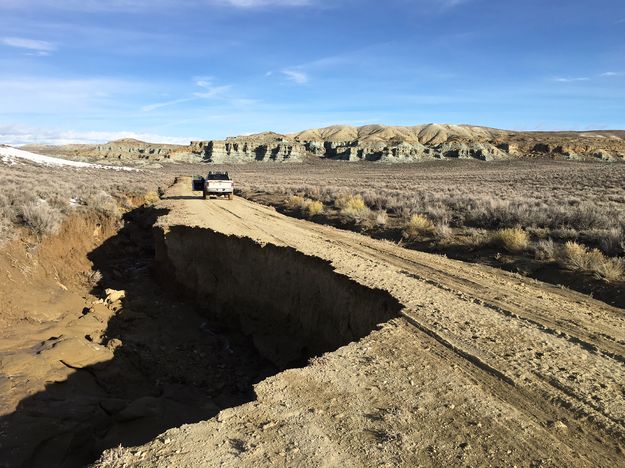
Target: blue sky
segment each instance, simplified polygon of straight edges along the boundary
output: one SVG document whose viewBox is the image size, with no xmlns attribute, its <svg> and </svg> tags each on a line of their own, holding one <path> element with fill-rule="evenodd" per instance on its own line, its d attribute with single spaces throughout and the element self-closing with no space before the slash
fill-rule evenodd
<svg viewBox="0 0 625 468">
<path fill-rule="evenodd" d="M 105 141 L 123 136 L 166 142 L 182 142 L 269 130 L 287 132 L 334 124 L 366 124 L 411 125 L 425 123 L 461 123 L 527 130 L 625 128 L 625 2 L 621 0 L 280 0 L 0 0 L 0 143 Z"/>
</svg>

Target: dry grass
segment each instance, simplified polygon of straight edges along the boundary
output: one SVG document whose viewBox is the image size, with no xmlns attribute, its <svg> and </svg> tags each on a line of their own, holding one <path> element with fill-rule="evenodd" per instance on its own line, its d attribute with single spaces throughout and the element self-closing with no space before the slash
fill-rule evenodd
<svg viewBox="0 0 625 468">
<path fill-rule="evenodd" d="M 595 248 L 606 258 L 625 257 L 625 165 L 550 161 L 479 162 L 473 161 L 455 161 L 397 165 L 358 163 L 325 162 L 303 165 L 253 165 L 229 167 L 244 195 L 256 193 L 295 195 L 323 202 L 328 216 L 335 212 L 340 218 L 355 220 L 364 229 L 375 226 L 390 230 L 405 231 L 414 215 L 421 215 L 432 223 L 433 229 L 407 229 L 416 242 L 426 239 L 443 247 L 456 245 L 471 249 L 480 249 L 492 243 L 494 237 L 503 248 L 517 254 L 530 251 L 538 259 L 548 261 L 560 260 L 560 248 L 568 241 L 586 245 L 591 252 Z M 515 243 L 513 230 L 517 228 L 523 229 L 527 237 Z M 510 239 L 501 236 L 500 232 L 511 233 Z M 602 278 L 610 276 L 605 266 Z M 569 261 L 570 268 L 577 268 Z M 377 223 L 378 218 L 386 222 Z"/>
<path fill-rule="evenodd" d="M 567 268 L 575 270 L 583 270 L 587 269 L 588 262 L 587 259 L 587 251 L 586 247 L 577 243 L 572 241 L 567 241 L 560 251 L 559 260 Z"/>
<path fill-rule="evenodd" d="M 173 177 L 165 171 L 150 171 L 132 172 L 89 169 L 64 168 L 40 166 L 24 162 L 12 165 L 0 164 L 0 178 L 3 188 L 0 198 L 0 242 L 10 240 L 24 227 L 34 234 L 40 237 L 57 232 L 62 224 L 70 215 L 78 213 L 88 213 L 105 218 L 118 218 L 123 212 L 132 207 L 136 200 L 146 200 L 151 203 L 155 202 L 158 198 L 157 190 L 159 185 L 168 186 Z"/>
<path fill-rule="evenodd" d="M 534 249 L 534 254 L 536 259 L 550 262 L 555 260 L 557 255 L 557 247 L 552 239 L 541 239 L 535 244 Z"/>
<path fill-rule="evenodd" d="M 370 210 L 367 206 L 363 198 L 359 193 L 355 195 L 342 195 L 337 197 L 334 201 L 334 206 L 339 209 L 342 216 L 347 219 L 357 222 L 361 222 L 370 216 Z"/>
<path fill-rule="evenodd" d="M 288 197 L 285 203 L 285 204 L 288 208 L 292 210 L 299 209 L 302 207 L 305 201 L 305 198 L 301 196 L 295 195 L 291 195 L 293 196 Z"/>
<path fill-rule="evenodd" d="M 54 209 L 47 201 L 42 199 L 38 201 L 32 201 L 22 206 L 19 215 L 23 224 L 30 228 L 35 234 L 39 235 L 54 234 L 58 231 L 61 224 L 62 218 L 60 211 Z"/>
<path fill-rule="evenodd" d="M 144 202 L 147 204 L 152 205 L 156 203 L 160 200 L 160 198 L 159 194 L 155 191 L 150 191 L 148 192 L 147 192 L 144 198 Z"/>
<path fill-rule="evenodd" d="M 610 258 L 605 256 L 602 252 L 597 249 L 589 249 L 585 246 L 572 241 L 567 241 L 560 250 L 559 261 L 564 267 L 574 270 L 593 273 L 597 278 L 612 282 L 624 279 L 625 269 L 625 260 L 622 258 Z"/>
<path fill-rule="evenodd" d="M 495 232 L 492 237 L 493 243 L 503 248 L 512 253 L 520 253 L 526 250 L 529 244 L 529 235 L 522 229 L 517 227 L 515 228 L 509 228 L 501 229 Z"/>
<path fill-rule="evenodd" d="M 322 213 L 324 209 L 324 204 L 319 201 L 310 200 L 306 200 L 303 210 L 304 214 L 309 217 L 314 217 L 312 216 L 318 215 Z"/>
<path fill-rule="evenodd" d="M 300 196 L 294 195 L 289 197 L 286 201 L 285 205 L 291 210 L 298 210 L 305 216 L 311 218 L 324 212 L 324 206 L 322 202 Z"/>
<path fill-rule="evenodd" d="M 405 238 L 412 241 L 421 239 L 421 238 L 426 236 L 430 236 L 434 233 L 435 227 L 433 223 L 425 216 L 418 214 L 416 214 L 411 217 L 409 222 L 406 225 L 404 229 L 403 234 Z"/>
<path fill-rule="evenodd" d="M 604 258 L 596 266 L 594 272 L 596 276 L 610 282 L 621 281 L 625 279 L 625 259 L 621 258 Z"/>
<path fill-rule="evenodd" d="M 357 211 L 364 210 L 366 207 L 365 201 L 361 195 L 351 195 L 347 196 L 341 196 L 335 199 L 335 205 L 338 209 L 343 210 L 348 210 Z"/>
</svg>

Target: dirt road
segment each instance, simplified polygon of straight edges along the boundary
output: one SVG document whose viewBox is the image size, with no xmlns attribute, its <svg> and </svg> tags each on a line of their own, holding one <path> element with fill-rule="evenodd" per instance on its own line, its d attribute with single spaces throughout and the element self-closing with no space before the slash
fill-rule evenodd
<svg viewBox="0 0 625 468">
<path fill-rule="evenodd" d="M 271 257 L 266 270 L 271 286 L 302 303 L 300 295 L 325 296 L 311 274 L 310 284 L 300 280 L 303 273 L 278 262 L 275 250 L 325 262 L 339 278 L 397 301 L 396 316 L 360 340 L 313 359 L 308 367 L 286 370 L 256 385 L 257 401 L 220 412 L 215 419 L 171 430 L 143 447 L 104 452 L 100 466 L 143 465 L 268 464 L 317 466 L 412 465 L 623 466 L 625 454 L 625 313 L 585 296 L 490 268 L 400 248 L 394 244 L 287 217 L 243 199 L 203 201 L 190 190 L 190 180 L 182 177 L 170 190 L 160 206 L 171 211 L 159 220 L 174 277 L 181 283 L 195 277 L 190 289 L 203 287 L 192 260 L 202 252 L 201 235 L 218 236 L 228 256 L 243 252 L 258 265 Z M 360 319 L 352 312 L 335 326 L 352 332 Z M 255 278 L 237 286 L 240 295 L 264 281 L 258 270 Z M 319 314 L 297 326 L 324 328 Z M 186 244 L 180 226 L 198 238 Z M 289 320 L 297 320 L 297 310 L 289 310 Z M 229 267 L 221 262 L 214 275 Z M 234 247 L 244 240 L 247 251 Z M 244 258 L 231 257 L 231 262 L 245 262 Z M 228 283 L 238 280 L 234 270 Z M 279 277 L 271 267 L 284 271 Z M 341 307 L 327 313 L 341 314 Z M 316 292 L 297 292 L 318 287 Z"/>
</svg>

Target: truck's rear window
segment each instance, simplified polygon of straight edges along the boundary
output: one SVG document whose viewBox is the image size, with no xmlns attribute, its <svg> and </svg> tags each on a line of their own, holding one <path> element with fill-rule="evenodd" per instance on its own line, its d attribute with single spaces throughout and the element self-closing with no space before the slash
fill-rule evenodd
<svg viewBox="0 0 625 468">
<path fill-rule="evenodd" d="M 207 180 L 230 180 L 228 175 L 224 174 L 209 174 L 207 178 Z"/>
</svg>

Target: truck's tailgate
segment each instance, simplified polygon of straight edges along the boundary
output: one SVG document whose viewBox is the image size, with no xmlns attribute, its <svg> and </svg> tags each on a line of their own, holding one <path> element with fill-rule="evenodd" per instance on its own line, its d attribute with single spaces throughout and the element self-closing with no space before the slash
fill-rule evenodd
<svg viewBox="0 0 625 468">
<path fill-rule="evenodd" d="M 207 191 L 212 192 L 231 192 L 233 189 L 233 181 L 207 181 Z"/>
</svg>

